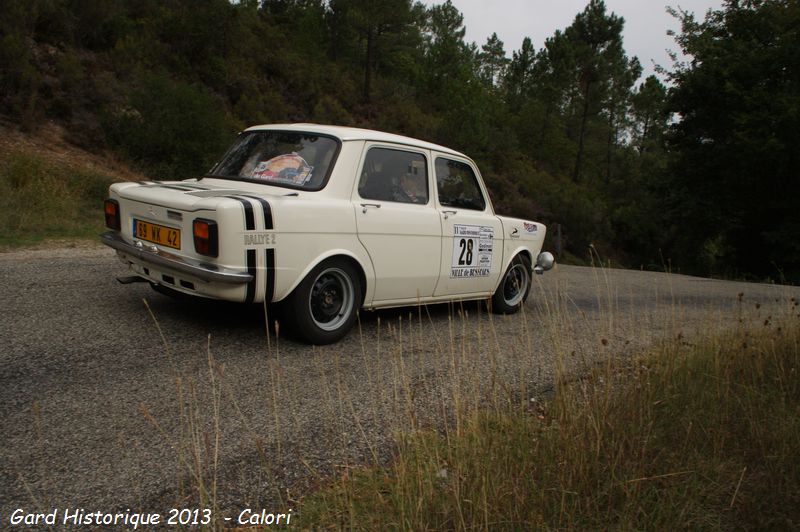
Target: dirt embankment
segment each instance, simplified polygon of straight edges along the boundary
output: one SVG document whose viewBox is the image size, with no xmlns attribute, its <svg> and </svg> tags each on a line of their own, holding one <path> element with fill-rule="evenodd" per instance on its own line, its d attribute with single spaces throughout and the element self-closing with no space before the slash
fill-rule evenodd
<svg viewBox="0 0 800 532">
<path fill-rule="evenodd" d="M 95 153 L 90 152 L 70 142 L 68 132 L 62 127 L 50 121 L 41 124 L 33 134 L 22 133 L 15 124 L 5 119 L 0 118 L 0 161 L 4 161 L 13 155 L 22 154 L 30 156 L 40 157 L 44 162 L 61 165 L 107 175 L 121 181 L 136 181 L 148 179 L 145 175 L 132 169 L 109 152 Z"/>
</svg>

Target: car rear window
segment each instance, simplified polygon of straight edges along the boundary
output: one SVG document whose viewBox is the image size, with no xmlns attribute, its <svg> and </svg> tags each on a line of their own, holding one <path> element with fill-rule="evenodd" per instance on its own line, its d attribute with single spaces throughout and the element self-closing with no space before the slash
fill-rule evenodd
<svg viewBox="0 0 800 532">
<path fill-rule="evenodd" d="M 271 131 L 251 131 L 242 133 L 220 162 L 209 172 L 211 177 L 258 182 L 275 186 L 304 190 L 319 190 L 325 186 L 339 149 L 339 142 L 333 138 L 316 134 L 269 130 Z"/>
</svg>

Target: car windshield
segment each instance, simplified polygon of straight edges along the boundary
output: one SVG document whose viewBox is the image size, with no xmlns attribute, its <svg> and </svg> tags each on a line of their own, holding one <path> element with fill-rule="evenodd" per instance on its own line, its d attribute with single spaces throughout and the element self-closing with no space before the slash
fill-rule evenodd
<svg viewBox="0 0 800 532">
<path fill-rule="evenodd" d="M 338 142 L 330 137 L 298 132 L 272 131 L 250 131 L 242 134 L 222 159 L 211 171 L 209 176 L 229 179 L 250 181 L 296 189 L 309 190 L 319 190 L 326 184 L 333 162 L 338 150 Z"/>
</svg>

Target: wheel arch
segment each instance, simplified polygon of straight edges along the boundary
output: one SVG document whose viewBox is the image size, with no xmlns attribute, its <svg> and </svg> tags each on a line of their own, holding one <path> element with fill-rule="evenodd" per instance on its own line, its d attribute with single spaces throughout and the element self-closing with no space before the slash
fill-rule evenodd
<svg viewBox="0 0 800 532">
<path fill-rule="evenodd" d="M 530 292 L 533 272 L 530 260 L 530 252 L 526 250 L 520 250 L 511 255 L 493 295 L 489 300 L 491 312 L 499 314 L 511 314 L 515 313 L 524 306 Z M 522 269 L 523 274 L 517 273 L 520 265 Z M 520 284 L 520 280 L 524 280 L 524 285 Z M 524 278 L 518 276 L 524 274 Z"/>
<path fill-rule="evenodd" d="M 531 265 L 535 264 L 534 258 L 531 252 L 528 248 L 524 247 L 517 252 L 514 256 L 519 255 L 525 255 Z M 513 256 L 511 260 L 513 260 Z M 510 265 L 510 260 L 509 263 Z"/>
<path fill-rule="evenodd" d="M 520 255 L 524 255 L 528 260 L 532 267 L 534 263 L 533 255 L 530 249 L 520 243 L 520 245 L 510 249 L 510 251 L 504 254 L 504 259 L 501 270 L 501 273 L 494 288 L 495 291 L 503 281 L 505 273 L 515 258 Z"/>
<path fill-rule="evenodd" d="M 326 261 L 334 259 L 341 259 L 350 263 L 354 268 L 358 274 L 358 279 L 361 289 L 361 300 L 358 304 L 358 308 L 361 308 L 367 300 L 373 288 L 368 282 L 368 275 L 373 274 L 370 264 L 360 260 L 353 252 L 343 249 L 333 249 L 317 256 L 315 260 L 309 262 L 305 268 L 300 271 L 281 299 L 281 301 L 286 299 L 310 273 L 316 267 Z"/>
</svg>

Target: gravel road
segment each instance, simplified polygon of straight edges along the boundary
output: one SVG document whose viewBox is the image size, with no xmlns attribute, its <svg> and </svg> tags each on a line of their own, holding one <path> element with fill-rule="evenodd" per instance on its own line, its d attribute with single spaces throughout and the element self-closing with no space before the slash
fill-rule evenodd
<svg viewBox="0 0 800 532">
<path fill-rule="evenodd" d="M 537 279 L 524 314 L 499 318 L 486 315 L 476 303 L 402 309 L 361 315 L 361 325 L 339 344 L 317 349 L 266 333 L 263 308 L 204 301 L 174 300 L 154 292 L 146 284 L 120 285 L 114 279 L 127 271 L 110 250 L 90 245 L 7 252 L 0 254 L 2 290 L 0 332 L 0 529 L 8 528 L 10 515 L 17 507 L 29 512 L 74 508 L 106 512 L 130 510 L 168 514 L 169 508 L 197 508 L 197 485 L 203 485 L 216 505 L 215 518 L 236 517 L 243 508 L 285 511 L 296 506 L 302 491 L 349 466 L 389 459 L 393 431 L 416 426 L 444 426 L 458 413 L 497 397 L 528 401 L 548 395 L 557 363 L 571 373 L 615 353 L 635 353 L 663 335 L 691 334 L 744 319 L 761 320 L 788 312 L 790 297 L 800 297 L 800 288 L 729 282 L 658 273 L 561 266 Z"/>
</svg>

